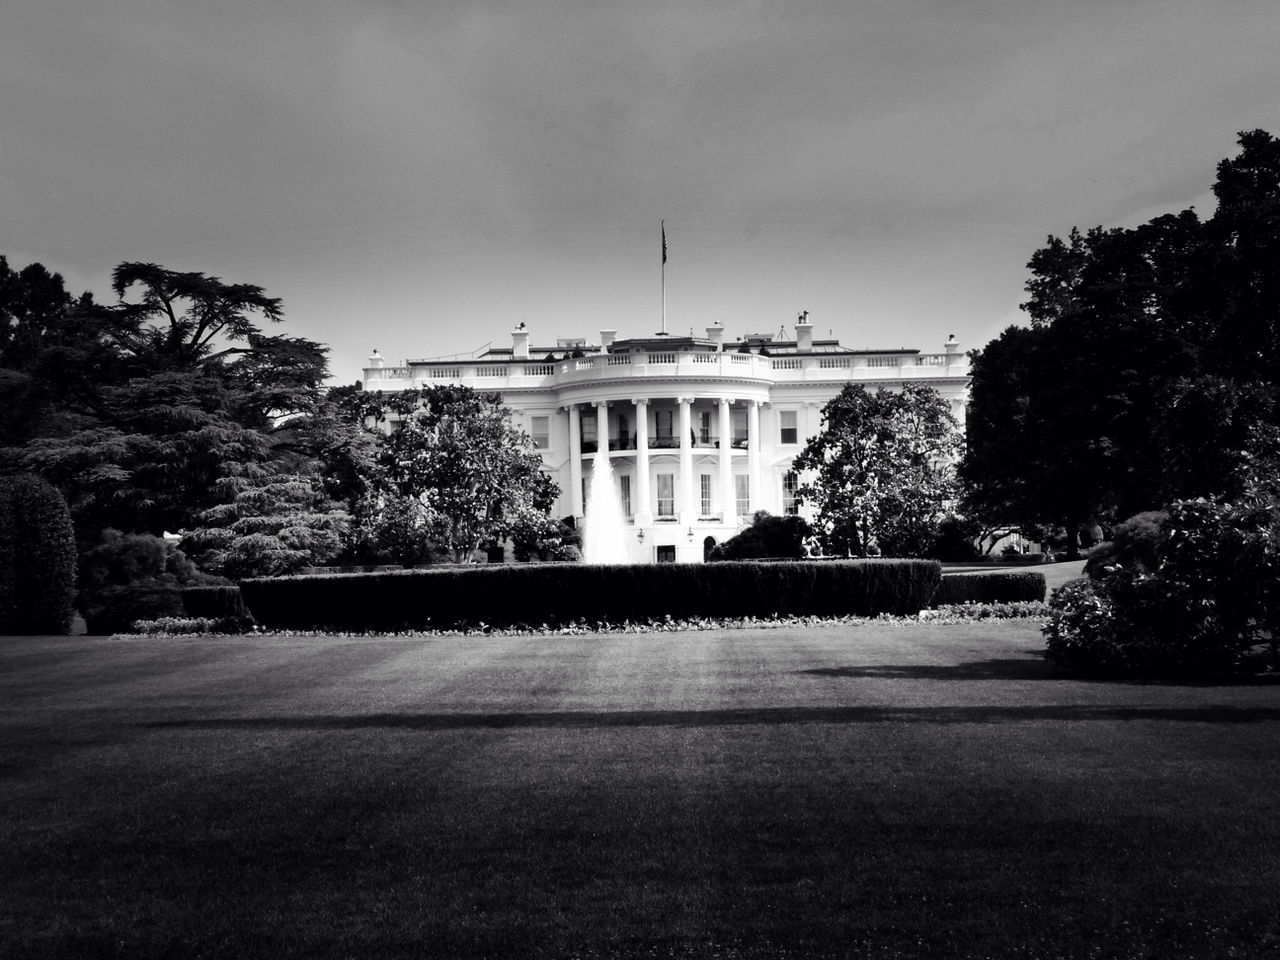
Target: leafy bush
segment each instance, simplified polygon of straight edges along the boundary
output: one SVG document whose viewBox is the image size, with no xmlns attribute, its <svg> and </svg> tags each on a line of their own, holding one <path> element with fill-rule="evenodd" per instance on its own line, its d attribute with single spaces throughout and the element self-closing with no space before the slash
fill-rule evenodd
<svg viewBox="0 0 1280 960">
<path fill-rule="evenodd" d="M 103 532 L 99 543 L 83 555 L 80 562 L 80 587 L 79 602 L 89 634 L 109 634 L 128 630 L 136 620 L 184 616 L 182 587 L 199 583 L 204 579 L 191 562 L 171 542 L 149 534 L 122 534 L 119 530 L 108 529 Z"/>
<path fill-rule="evenodd" d="M 439 629 L 486 623 L 493 626 L 563 624 L 580 621 L 620 623 L 670 617 L 677 620 L 720 617 L 915 615 L 936 592 L 941 573 L 937 562 L 912 560 L 861 561 L 634 565 L 539 564 L 527 566 L 505 565 L 247 580 L 241 584 L 243 596 L 255 619 L 269 628 L 366 630 Z"/>
<path fill-rule="evenodd" d="M 758 511 L 754 516 L 752 526 L 733 537 L 715 546 L 708 557 L 709 561 L 733 561 L 769 558 L 800 559 L 805 556 L 805 541 L 813 537 L 813 530 L 803 518 L 797 515 L 774 516 L 764 511 Z"/>
<path fill-rule="evenodd" d="M 158 619 L 136 621 L 130 628 L 130 632 L 148 635 L 174 635 L 201 634 L 215 632 L 223 632 L 224 624 L 217 620 L 208 618 L 176 617 L 163 617 Z"/>
<path fill-rule="evenodd" d="M 67 505 L 61 494 L 47 482 L 30 475 L 0 478 L 0 634 L 66 634 L 73 618 L 76 575 L 76 552 L 73 527 Z"/>
<path fill-rule="evenodd" d="M 1153 571 L 1158 563 L 1158 550 L 1162 526 L 1168 518 L 1168 513 L 1163 511 L 1146 511 L 1130 517 L 1114 528 L 1110 541 L 1100 543 L 1089 551 L 1088 558 L 1084 569 L 1087 576 L 1094 578 L 1101 576 L 1106 567 L 1117 563 L 1129 568 L 1146 572 Z"/>
<path fill-rule="evenodd" d="M 1066 584 L 1051 597 L 1051 617 L 1044 630 L 1049 658 L 1063 667 L 1112 675 L 1200 674 L 1232 669 L 1240 665 L 1244 653 L 1280 626 L 1280 509 L 1272 497 L 1257 497 L 1232 504 L 1198 498 L 1173 504 L 1160 530 L 1153 570 L 1136 561 L 1128 566 L 1116 561 L 1104 567 L 1095 579 Z"/>
<path fill-rule="evenodd" d="M 1044 602 L 1047 588 L 1045 575 L 1039 572 L 1009 571 L 979 571 L 944 574 L 931 606 L 974 603 Z"/>
</svg>

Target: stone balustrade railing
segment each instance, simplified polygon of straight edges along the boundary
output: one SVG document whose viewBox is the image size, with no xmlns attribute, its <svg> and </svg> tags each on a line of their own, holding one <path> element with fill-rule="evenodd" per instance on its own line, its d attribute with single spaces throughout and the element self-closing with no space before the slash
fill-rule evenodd
<svg viewBox="0 0 1280 960">
<path fill-rule="evenodd" d="M 571 385 L 577 383 L 662 376 L 747 378 L 781 383 L 806 381 L 951 378 L 968 376 L 968 358 L 962 353 L 920 354 L 912 353 L 816 354 L 776 357 L 751 354 L 672 351 L 628 354 L 602 354 L 556 361 L 462 362 L 425 362 L 393 367 L 365 368 L 364 379 L 370 389 L 392 390 L 444 382 L 458 382 L 489 390 L 526 387 Z"/>
</svg>

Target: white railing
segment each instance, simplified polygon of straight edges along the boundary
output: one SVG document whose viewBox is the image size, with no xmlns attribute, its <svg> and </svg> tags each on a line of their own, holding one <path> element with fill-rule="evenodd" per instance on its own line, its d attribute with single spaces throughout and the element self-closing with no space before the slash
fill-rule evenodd
<svg viewBox="0 0 1280 960">
<path fill-rule="evenodd" d="M 962 354 L 908 354 L 900 353 L 814 354 L 771 357 L 765 355 L 672 350 L 632 354 L 600 354 L 551 362 L 426 363 L 392 367 L 367 368 L 363 373 L 373 389 L 401 389 L 422 382 L 469 382 L 486 390 L 538 386 L 556 387 L 596 381 L 678 375 L 693 378 L 745 378 L 783 383 L 838 379 L 867 380 L 961 377 L 967 375 L 968 359 Z"/>
</svg>

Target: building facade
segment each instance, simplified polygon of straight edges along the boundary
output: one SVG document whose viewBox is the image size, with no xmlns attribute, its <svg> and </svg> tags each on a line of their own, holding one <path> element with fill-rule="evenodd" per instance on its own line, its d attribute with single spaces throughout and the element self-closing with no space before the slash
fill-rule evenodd
<svg viewBox="0 0 1280 960">
<path fill-rule="evenodd" d="M 963 425 L 969 375 L 967 358 L 953 335 L 939 353 L 924 354 L 915 349 L 853 350 L 833 340 L 816 340 L 806 314 L 794 326 L 794 339 L 756 334 L 725 344 L 723 326 L 708 326 L 706 338 L 667 336 L 618 340 L 614 330 L 601 330 L 599 343 L 560 339 L 554 347 L 533 347 L 523 326 L 512 332 L 512 347 L 493 348 L 468 360 L 413 360 L 391 367 L 375 352 L 364 371 L 365 389 L 392 391 L 455 383 L 500 394 L 515 423 L 528 433 L 562 492 L 556 514 L 583 522 L 591 473 L 606 456 L 614 476 L 615 490 L 628 524 L 624 535 L 629 558 L 634 563 L 702 561 L 711 547 L 743 530 L 758 509 L 777 514 L 796 512 L 795 493 L 799 481 L 790 466 L 809 438 L 821 430 L 821 408 L 849 382 L 895 390 L 908 383 L 930 385 L 951 402 L 952 412 Z"/>
</svg>

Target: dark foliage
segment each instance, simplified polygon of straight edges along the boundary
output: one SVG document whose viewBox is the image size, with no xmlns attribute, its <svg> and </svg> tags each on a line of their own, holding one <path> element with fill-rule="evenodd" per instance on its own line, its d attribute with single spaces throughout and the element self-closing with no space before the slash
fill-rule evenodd
<svg viewBox="0 0 1280 960">
<path fill-rule="evenodd" d="M 760 559 L 802 559 L 805 555 L 805 541 L 813 536 L 812 527 L 799 515 L 774 516 L 765 511 L 760 511 L 755 514 L 752 526 L 733 537 L 715 546 L 708 557 L 709 561 L 734 561 Z"/>
<path fill-rule="evenodd" d="M 126 534 L 108 528 L 98 543 L 81 556 L 79 603 L 89 634 L 104 635 L 128 630 L 135 620 L 184 616 L 182 591 L 185 586 L 200 583 L 203 577 L 189 560 L 169 541 L 147 534 Z"/>
<path fill-rule="evenodd" d="M 1002 603 L 1032 601 L 1044 601 L 1047 587 L 1045 575 L 1039 572 L 1007 571 L 949 573 L 942 577 L 939 587 L 933 598 L 932 606 L 968 603 Z"/>
<path fill-rule="evenodd" d="M 269 628 L 310 628 L 360 631 L 450 627 L 486 623 L 497 626 L 608 622 L 670 617 L 677 619 L 736 616 L 913 614 L 928 605 L 942 576 L 937 562 L 908 560 L 609 566 L 574 564 L 475 567 L 384 573 L 327 575 L 247 580 L 241 584 L 243 596 L 255 619 Z"/>
<path fill-rule="evenodd" d="M 69 630 L 74 611 L 76 560 L 74 531 L 66 502 L 55 488 L 36 477 L 20 475 L 0 478 L 0 634 L 65 634 Z"/>
<path fill-rule="evenodd" d="M 252 621 L 244 602 L 238 585 L 224 585 L 194 586 L 182 588 L 181 599 L 186 615 L 193 618 L 205 618 L 217 621 Z"/>
</svg>

